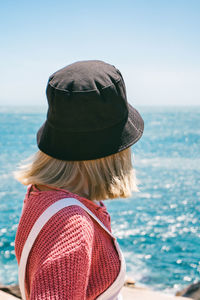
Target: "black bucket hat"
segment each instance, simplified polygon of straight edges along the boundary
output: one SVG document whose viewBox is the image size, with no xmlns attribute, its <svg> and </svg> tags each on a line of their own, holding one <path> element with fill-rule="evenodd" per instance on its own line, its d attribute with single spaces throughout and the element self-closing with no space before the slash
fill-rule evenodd
<svg viewBox="0 0 200 300">
<path fill-rule="evenodd" d="M 144 122 L 138 111 L 127 102 L 125 84 L 122 76 L 119 70 L 112 65 L 98 60 L 90 60 L 88 61 L 79 61 L 67 66 L 51 75 L 48 82 L 46 92 L 49 106 L 46 121 L 39 130 L 37 134 L 37 143 L 40 150 L 48 155 L 57 159 L 70 161 L 89 160 L 101 158 L 121 151 L 129 147 L 138 141 L 143 134 Z"/>
</svg>

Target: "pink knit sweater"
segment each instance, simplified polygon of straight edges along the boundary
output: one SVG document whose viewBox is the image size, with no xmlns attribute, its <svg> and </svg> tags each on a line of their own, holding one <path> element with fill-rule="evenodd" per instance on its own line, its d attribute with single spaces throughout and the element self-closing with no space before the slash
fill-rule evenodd
<svg viewBox="0 0 200 300">
<path fill-rule="evenodd" d="M 39 234 L 30 253 L 27 264 L 25 286 L 27 299 L 48 300 L 63 300 L 67 299 L 72 300 L 91 300 L 95 299 L 109 287 L 114 281 L 118 275 L 120 270 L 120 262 L 118 254 L 111 237 L 84 209 L 78 206 L 70 206 L 61 210 L 48 221 Z M 65 190 L 58 189 L 47 191 L 40 191 L 33 186 L 29 186 L 24 202 L 22 213 L 18 227 L 15 242 L 15 249 L 17 261 L 19 262 L 24 244 L 33 225 L 38 218 L 44 211 L 48 207 L 56 201 L 68 197 L 73 197 L 77 199 L 90 209 L 111 232 L 111 226 L 110 217 L 103 202 L 100 202 L 102 206 L 97 205 L 92 201 L 71 193 Z"/>
</svg>

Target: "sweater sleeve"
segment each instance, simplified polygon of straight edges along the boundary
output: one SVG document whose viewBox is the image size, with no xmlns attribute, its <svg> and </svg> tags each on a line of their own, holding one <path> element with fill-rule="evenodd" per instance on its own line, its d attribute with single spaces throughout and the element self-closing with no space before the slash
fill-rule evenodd
<svg viewBox="0 0 200 300">
<path fill-rule="evenodd" d="M 90 271 L 92 252 L 93 236 L 94 232 L 93 221 L 81 207 L 72 207 L 63 209 L 62 212 L 53 217 L 49 223 L 43 228 L 35 249 L 35 256 L 33 261 L 37 262 L 37 268 L 34 267 L 34 276 L 31 276 L 30 293 L 30 300 L 61 300 L 65 299 L 74 300 L 85 300 Z M 49 245 L 45 250 L 45 245 Z"/>
</svg>

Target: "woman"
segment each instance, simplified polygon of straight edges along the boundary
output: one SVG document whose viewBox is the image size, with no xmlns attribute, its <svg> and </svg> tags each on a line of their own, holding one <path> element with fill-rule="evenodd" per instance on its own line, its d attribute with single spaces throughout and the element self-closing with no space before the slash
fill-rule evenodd
<svg viewBox="0 0 200 300">
<path fill-rule="evenodd" d="M 144 126 L 143 120 L 139 113 L 127 102 L 124 82 L 120 71 L 113 66 L 104 62 L 91 60 L 76 62 L 54 73 L 49 79 L 46 90 L 49 108 L 46 121 L 39 130 L 37 136 L 37 142 L 39 150 L 34 156 L 29 164 L 23 165 L 16 175 L 17 179 L 28 187 L 16 236 L 15 249 L 17 260 L 19 264 L 19 281 L 22 294 L 24 299 L 68 299 L 72 300 L 115 299 L 122 299 L 120 292 L 125 280 L 125 260 L 116 239 L 112 234 L 110 217 L 102 200 L 129 197 L 132 191 L 137 191 L 136 181 L 131 161 L 131 153 L 130 146 L 137 142 L 142 135 Z"/>
</svg>

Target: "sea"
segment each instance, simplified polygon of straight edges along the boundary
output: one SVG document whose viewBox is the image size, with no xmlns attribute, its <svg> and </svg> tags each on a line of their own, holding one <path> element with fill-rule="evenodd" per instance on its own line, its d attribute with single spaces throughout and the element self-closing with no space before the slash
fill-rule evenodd
<svg viewBox="0 0 200 300">
<path fill-rule="evenodd" d="M 192 107 L 147 107 L 137 107 L 143 118 L 145 125 L 144 133 L 141 139 L 132 147 L 133 163 L 139 183 L 139 192 L 133 194 L 131 198 L 124 199 L 107 200 L 103 202 L 111 216 L 112 233 L 116 236 L 125 257 L 127 268 L 127 275 L 135 280 L 138 285 L 149 287 L 154 290 L 161 290 L 172 294 L 190 284 L 200 280 L 200 106 Z M 12 107 L 0 106 L 0 284 L 14 284 L 18 282 L 17 273 L 17 264 L 14 249 L 14 241 L 26 188 L 19 183 L 12 177 L 19 163 L 37 151 L 36 138 L 36 132 L 46 119 L 46 107 Z"/>
</svg>

